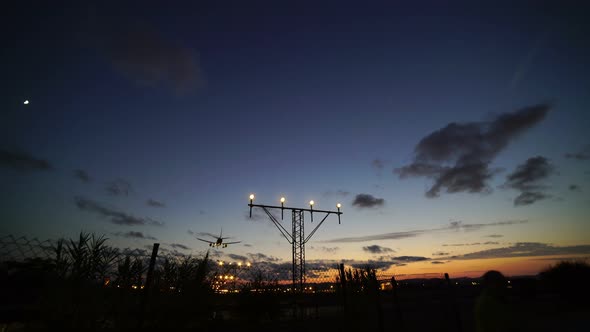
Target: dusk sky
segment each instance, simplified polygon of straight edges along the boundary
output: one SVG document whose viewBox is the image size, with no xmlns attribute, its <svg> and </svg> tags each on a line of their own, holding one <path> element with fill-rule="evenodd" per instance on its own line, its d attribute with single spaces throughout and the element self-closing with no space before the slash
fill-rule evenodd
<svg viewBox="0 0 590 332">
<path fill-rule="evenodd" d="M 342 224 L 331 215 L 306 246 L 307 263 L 370 264 L 395 273 L 451 273 L 455 275 L 479 275 L 493 267 L 509 275 L 534 274 L 561 258 L 590 258 L 590 31 L 587 3 L 579 1 L 456 2 L 452 5 L 418 2 L 239 1 L 135 2 L 66 3 L 18 1 L 2 10 L 0 129 L 0 234 L 48 239 L 75 237 L 81 230 L 106 235 L 113 246 L 147 249 L 156 241 L 166 250 L 201 256 L 209 247 L 194 237 L 221 231 L 241 243 L 214 251 L 215 259 L 291 261 L 291 247 L 261 209 L 248 218 L 248 196 L 254 192 L 258 204 L 278 205 L 280 196 L 286 197 L 288 206 L 307 207 L 312 198 L 317 209 L 333 209 L 342 203 Z M 311 223 L 307 214 L 306 231 L 311 231 L 320 216 Z M 290 228 L 290 214 L 282 221 Z"/>
</svg>

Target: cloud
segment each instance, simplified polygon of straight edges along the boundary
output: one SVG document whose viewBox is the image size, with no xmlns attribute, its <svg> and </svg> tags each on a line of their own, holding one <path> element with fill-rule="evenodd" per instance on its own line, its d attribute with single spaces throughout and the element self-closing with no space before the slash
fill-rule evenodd
<svg viewBox="0 0 590 332">
<path fill-rule="evenodd" d="M 92 179 L 91 178 L 87 172 L 81 169 L 77 169 L 72 173 L 74 173 L 74 177 L 81 181 L 85 183 L 90 183 Z"/>
<path fill-rule="evenodd" d="M 452 246 L 468 246 L 481 245 L 481 243 L 479 242 L 475 242 L 473 243 L 465 243 L 447 244 L 443 244 L 441 245 L 445 247 Z"/>
<path fill-rule="evenodd" d="M 377 254 L 390 252 L 394 252 L 394 250 L 390 248 L 384 247 L 377 245 L 373 245 L 369 246 L 364 246 L 362 249 L 367 252 L 374 254 Z"/>
<path fill-rule="evenodd" d="M 493 241 L 488 241 L 481 243 L 482 242 L 466 243 L 448 244 L 442 244 L 442 246 L 466 246 L 485 245 L 495 245 L 499 244 L 499 242 Z"/>
<path fill-rule="evenodd" d="M 314 250 L 322 251 L 331 254 L 336 252 L 340 249 L 339 247 L 335 247 L 315 246 L 310 246 L 309 249 Z"/>
<path fill-rule="evenodd" d="M 434 180 L 432 187 L 426 192 L 426 196 L 430 198 L 438 197 L 443 190 L 449 193 L 465 192 L 474 193 L 486 193 L 491 191 L 488 181 L 500 170 L 490 168 L 490 165 L 497 155 L 513 140 L 527 130 L 544 119 L 550 108 L 547 104 L 539 104 L 496 116 L 491 122 L 450 123 L 445 127 L 434 132 L 423 138 L 415 148 L 414 160 L 411 164 L 394 170 L 400 178 L 417 177 L 426 177 Z"/>
<path fill-rule="evenodd" d="M 528 191 L 538 189 L 540 186 L 538 182 L 549 177 L 554 172 L 554 168 L 546 157 L 538 156 L 527 159 L 525 163 L 517 166 L 517 167 L 513 173 L 507 175 L 505 186 L 522 191 Z"/>
<path fill-rule="evenodd" d="M 429 258 L 421 256 L 399 256 L 397 257 L 392 257 L 392 260 L 409 263 L 407 262 L 416 262 L 429 260 Z"/>
<path fill-rule="evenodd" d="M 352 205 L 361 208 L 367 208 L 380 207 L 384 205 L 385 201 L 383 198 L 377 198 L 369 194 L 357 194 L 352 204 Z"/>
<path fill-rule="evenodd" d="M 106 207 L 95 201 L 91 200 L 78 196 L 75 199 L 75 203 L 78 208 L 85 211 L 92 212 L 97 214 L 101 217 L 107 218 L 112 223 L 118 225 L 126 225 L 130 226 L 137 225 L 147 225 L 162 226 L 164 223 L 147 218 L 136 217 L 114 209 Z"/>
<path fill-rule="evenodd" d="M 159 208 L 162 208 L 166 206 L 165 203 L 157 201 L 152 199 L 148 199 L 146 203 L 147 203 L 148 206 Z"/>
<path fill-rule="evenodd" d="M 342 190 L 338 189 L 340 190 L 332 191 L 327 191 L 323 193 L 323 196 L 328 197 L 341 197 L 343 198 L 348 196 L 349 194 L 350 196 L 350 192 Z"/>
<path fill-rule="evenodd" d="M 497 234 L 491 234 L 484 237 L 496 238 L 500 238 L 504 236 L 503 235 Z"/>
<path fill-rule="evenodd" d="M 513 188 L 522 192 L 514 199 L 514 206 L 528 205 L 551 196 L 541 192 L 544 188 L 539 182 L 547 178 L 554 173 L 554 168 L 546 158 L 538 155 L 537 157 L 529 158 L 524 164 L 518 165 L 514 172 L 508 175 L 504 186 L 508 188 Z"/>
<path fill-rule="evenodd" d="M 474 231 L 489 227 L 514 225 L 519 224 L 527 223 L 529 220 L 509 220 L 507 221 L 503 221 L 488 223 L 472 224 L 468 224 L 458 221 L 453 221 L 447 226 L 439 228 L 418 230 L 400 232 L 396 232 L 354 237 L 338 238 L 324 241 L 328 243 L 353 242 L 365 242 L 370 241 L 400 239 L 409 238 L 419 236 L 424 234 L 448 231 Z"/>
<path fill-rule="evenodd" d="M 194 235 L 195 233 L 195 232 L 189 229 L 188 231 L 187 229 L 187 233 L 191 235 Z"/>
<path fill-rule="evenodd" d="M 169 246 L 175 249 L 190 250 L 191 250 L 191 248 L 185 245 L 176 243 L 172 243 L 168 245 L 171 245 Z"/>
<path fill-rule="evenodd" d="M 381 159 L 377 158 L 371 162 L 372 167 L 376 168 L 377 170 L 381 170 L 383 169 L 385 165 L 385 161 Z"/>
<path fill-rule="evenodd" d="M 250 259 L 251 261 L 258 262 L 263 262 L 261 261 L 270 262 L 276 262 L 280 261 L 280 259 L 276 257 L 266 255 L 262 253 L 247 253 L 247 255 Z"/>
<path fill-rule="evenodd" d="M 4 149 L 0 149 L 0 167 L 2 167 L 22 172 L 37 171 L 43 171 L 52 170 L 53 168 L 49 161 L 43 159 L 39 159 L 23 152 L 9 151 Z"/>
<path fill-rule="evenodd" d="M 582 189 L 579 185 L 573 184 L 572 184 L 568 186 L 568 190 L 576 192 L 581 192 L 582 190 Z"/>
<path fill-rule="evenodd" d="M 107 192 L 111 195 L 115 196 L 119 196 L 122 195 L 127 196 L 133 191 L 132 188 L 131 184 L 125 180 L 121 179 L 117 179 L 109 183 L 107 183 L 105 188 Z"/>
<path fill-rule="evenodd" d="M 581 161 L 589 160 L 590 158 L 590 144 L 584 147 L 581 151 L 573 153 L 567 153 L 563 156 L 568 159 L 573 159 Z"/>
<path fill-rule="evenodd" d="M 123 237 L 127 238 L 146 239 L 153 240 L 157 240 L 155 237 L 147 235 L 145 235 L 141 232 L 135 231 L 131 231 L 123 233 L 121 232 L 111 233 L 114 235 Z"/>
<path fill-rule="evenodd" d="M 170 87 L 178 93 L 187 93 L 195 90 L 203 82 L 198 54 L 194 49 L 174 43 L 147 24 L 136 22 L 114 22 L 110 20 L 107 25 L 97 27 L 98 40 L 107 56 L 115 68 L 123 73 L 130 79 L 141 85 Z"/>
<path fill-rule="evenodd" d="M 523 192 L 516 197 L 514 201 L 514 205 L 516 206 L 520 206 L 529 205 L 534 203 L 537 201 L 545 199 L 551 197 L 550 195 L 547 195 L 541 192 Z"/>
<path fill-rule="evenodd" d="M 431 264 L 445 264 L 445 262 L 441 261 L 431 261 Z"/>
<path fill-rule="evenodd" d="M 248 261 L 248 258 L 246 256 L 235 254 L 229 254 L 226 256 L 233 260 L 240 261 Z"/>
<path fill-rule="evenodd" d="M 497 248 L 474 252 L 459 256 L 453 256 L 452 259 L 473 259 L 496 258 L 525 257 L 538 256 L 567 255 L 590 254 L 590 245 L 562 246 L 554 246 L 549 244 L 532 242 L 520 242 L 509 247 Z"/>
<path fill-rule="evenodd" d="M 450 254 L 447 252 L 446 252 L 439 251 L 432 254 L 434 256 L 446 256 Z"/>
</svg>

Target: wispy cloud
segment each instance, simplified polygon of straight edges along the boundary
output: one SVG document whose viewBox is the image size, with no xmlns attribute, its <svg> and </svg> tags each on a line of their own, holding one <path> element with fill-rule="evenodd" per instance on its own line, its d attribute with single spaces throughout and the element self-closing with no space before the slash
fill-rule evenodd
<svg viewBox="0 0 590 332">
<path fill-rule="evenodd" d="M 581 150 L 577 152 L 570 153 L 566 153 L 564 156 L 569 159 L 572 159 L 581 161 L 590 160 L 590 144 L 588 144 Z"/>
<path fill-rule="evenodd" d="M 445 262 L 441 261 L 431 261 L 431 264 L 445 264 Z"/>
<path fill-rule="evenodd" d="M 78 196 L 74 198 L 76 206 L 81 210 L 91 212 L 108 219 L 112 223 L 118 225 L 126 225 L 130 226 L 135 225 L 146 225 L 163 226 L 162 222 L 157 221 L 147 218 L 136 217 L 112 208 L 107 207 L 95 201 Z"/>
<path fill-rule="evenodd" d="M 133 191 L 132 188 L 131 184 L 127 181 L 123 179 L 117 179 L 115 180 L 110 182 L 106 184 L 105 190 L 106 190 L 108 194 L 115 196 L 128 196 Z"/>
<path fill-rule="evenodd" d="M 382 170 L 385 166 L 385 161 L 381 159 L 377 158 L 371 162 L 372 167 L 373 167 L 378 170 Z"/>
<path fill-rule="evenodd" d="M 85 171 L 81 169 L 77 169 L 73 171 L 73 174 L 75 178 L 85 183 L 90 183 L 92 180 L 88 173 Z"/>
<path fill-rule="evenodd" d="M 442 246 L 467 246 L 486 245 L 495 245 L 499 244 L 499 242 L 493 241 L 488 241 L 484 242 L 480 242 L 466 243 L 448 244 L 442 244 Z"/>
<path fill-rule="evenodd" d="M 146 203 L 149 206 L 158 208 L 162 208 L 166 206 L 165 203 L 158 201 L 157 201 L 153 199 L 148 199 Z"/>
<path fill-rule="evenodd" d="M 17 151 L 9 151 L 4 149 L 0 149 L 0 167 L 6 168 L 22 172 L 39 171 L 46 171 L 54 169 L 48 160 L 36 158 L 26 153 Z"/>
<path fill-rule="evenodd" d="M 350 195 L 350 192 L 344 190 L 338 189 L 340 190 L 332 191 L 327 191 L 322 194 L 325 197 L 338 197 L 342 198 L 346 197 Z"/>
<path fill-rule="evenodd" d="M 380 176 L 382 175 L 382 172 L 388 162 L 382 159 L 378 158 L 375 158 L 371 163 L 372 168 L 375 170 L 377 175 Z"/>
<path fill-rule="evenodd" d="M 450 254 L 447 252 L 446 252 L 439 251 L 432 254 L 434 256 L 446 256 Z"/>
<path fill-rule="evenodd" d="M 114 235 L 127 238 L 143 239 L 156 240 L 157 240 L 155 237 L 148 235 L 138 231 L 130 231 L 128 232 L 121 232 L 111 233 Z"/>
<path fill-rule="evenodd" d="M 396 257 L 392 257 L 391 259 L 395 261 L 406 262 L 406 263 L 411 262 L 417 262 L 429 260 L 429 258 L 421 256 L 398 256 Z"/>
<path fill-rule="evenodd" d="M 177 243 L 173 243 L 169 244 L 169 246 L 175 249 L 190 250 L 191 250 L 191 248 L 185 245 Z"/>
<path fill-rule="evenodd" d="M 242 255 L 234 254 L 229 254 L 226 256 L 233 260 L 240 261 L 248 261 L 248 257 Z"/>
<path fill-rule="evenodd" d="M 439 228 L 416 230 L 400 232 L 395 232 L 371 235 L 366 236 L 352 237 L 338 238 L 325 241 L 329 243 L 352 242 L 362 242 L 382 240 L 402 239 L 414 237 L 434 232 L 453 231 L 457 231 L 461 230 L 466 231 L 474 231 L 489 227 L 513 225 L 527 223 L 527 220 L 510 220 L 506 221 L 502 221 L 489 223 L 468 224 L 458 221 L 453 221 L 447 226 Z"/>
<path fill-rule="evenodd" d="M 540 184 L 540 181 L 546 179 L 555 172 L 554 167 L 547 158 L 538 155 L 537 157 L 529 158 L 524 164 L 518 165 L 514 172 L 507 175 L 505 187 L 515 189 L 521 192 L 514 200 L 514 205 L 517 206 L 533 204 L 535 202 L 550 197 L 550 195 L 548 195 L 543 192 L 544 186 Z"/>
<path fill-rule="evenodd" d="M 383 206 L 385 204 L 385 200 L 382 198 L 377 198 L 369 194 L 357 194 L 352 204 L 352 205 L 357 207 L 360 208 L 375 208 Z"/>
<path fill-rule="evenodd" d="M 317 246 L 310 246 L 309 249 L 314 250 L 316 250 L 324 252 L 330 254 L 336 253 L 341 248 L 337 247 L 333 247 Z"/>
<path fill-rule="evenodd" d="M 426 192 L 426 196 L 431 198 L 439 196 L 442 189 L 449 193 L 465 192 L 474 193 L 484 193 L 492 191 L 488 182 L 499 170 L 489 168 L 495 158 L 509 143 L 528 129 L 543 120 L 550 109 L 549 105 L 539 104 L 508 113 L 501 114 L 491 121 L 487 122 L 452 123 L 430 134 L 422 139 L 415 148 L 415 154 L 413 162 L 409 165 L 393 170 L 400 178 L 415 177 L 426 177 L 434 180 L 432 187 Z"/>
<path fill-rule="evenodd" d="M 458 256 L 452 256 L 451 259 L 473 259 L 496 258 L 525 257 L 540 256 L 563 255 L 569 255 L 590 254 L 590 245 L 562 246 L 554 246 L 546 243 L 528 242 L 520 242 L 508 247 L 497 248 L 479 251 Z"/>
<path fill-rule="evenodd" d="M 268 262 L 277 262 L 281 261 L 281 259 L 261 253 L 247 253 L 247 255 L 250 260 L 250 261 L 259 262 L 263 262 L 261 261 Z"/>
<path fill-rule="evenodd" d="M 492 234 L 484 236 L 486 237 L 495 238 L 499 238 L 503 237 L 503 235 L 497 234 Z"/>
<path fill-rule="evenodd" d="M 362 247 L 363 250 L 370 253 L 375 254 L 381 254 L 390 252 L 394 252 L 394 250 L 390 248 L 384 247 L 377 245 L 369 245 L 371 246 L 366 246 Z"/>
<path fill-rule="evenodd" d="M 569 191 L 580 192 L 582 191 L 582 189 L 579 185 L 573 184 L 572 184 L 568 186 L 568 189 Z"/>
</svg>

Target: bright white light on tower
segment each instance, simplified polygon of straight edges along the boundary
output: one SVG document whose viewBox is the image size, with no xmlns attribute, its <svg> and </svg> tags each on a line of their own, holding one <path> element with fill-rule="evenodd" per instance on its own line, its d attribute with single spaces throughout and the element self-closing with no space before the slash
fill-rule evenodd
<svg viewBox="0 0 590 332">
<path fill-rule="evenodd" d="M 339 203 L 335 206 L 337 206 L 337 208 L 341 208 L 341 204 Z"/>
<path fill-rule="evenodd" d="M 313 206 L 315 202 L 312 200 L 308 203 L 312 206 Z"/>
<path fill-rule="evenodd" d="M 255 197 L 254 194 L 250 194 L 249 198 L 251 199 L 249 200 L 254 200 Z"/>
<path fill-rule="evenodd" d="M 29 100 L 25 100 L 23 103 L 24 105 L 28 105 L 29 104 Z"/>
<path fill-rule="evenodd" d="M 286 199 L 284 198 L 286 197 L 281 197 L 280 200 L 281 203 L 284 203 Z"/>
</svg>

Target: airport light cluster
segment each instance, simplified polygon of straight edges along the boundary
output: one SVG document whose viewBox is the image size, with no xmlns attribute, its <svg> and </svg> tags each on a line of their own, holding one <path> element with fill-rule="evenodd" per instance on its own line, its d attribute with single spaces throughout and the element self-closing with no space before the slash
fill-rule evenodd
<svg viewBox="0 0 590 332">
<path fill-rule="evenodd" d="M 284 196 L 279 199 L 280 205 L 268 205 L 254 204 L 255 194 L 251 193 L 249 196 L 249 201 L 250 217 L 252 217 L 252 210 L 254 207 L 261 208 L 267 215 L 283 236 L 292 246 L 292 255 L 293 259 L 292 268 L 292 274 L 293 290 L 300 292 L 304 290 L 305 276 L 305 245 L 325 221 L 329 215 L 334 214 L 338 216 L 338 223 L 341 223 L 340 217 L 342 213 L 342 206 L 341 202 L 336 204 L 337 211 L 314 209 L 315 201 L 309 200 L 309 208 L 302 208 L 285 206 L 286 200 Z M 313 229 L 307 236 L 305 235 L 304 216 L 305 212 L 309 212 L 311 222 L 313 222 L 313 217 L 314 213 L 324 214 L 323 218 Z M 274 209 L 281 209 L 281 221 L 284 217 L 284 210 L 290 210 L 292 217 L 292 221 L 291 230 L 288 229 L 277 220 L 271 212 Z"/>
</svg>

